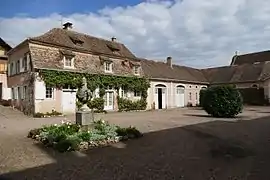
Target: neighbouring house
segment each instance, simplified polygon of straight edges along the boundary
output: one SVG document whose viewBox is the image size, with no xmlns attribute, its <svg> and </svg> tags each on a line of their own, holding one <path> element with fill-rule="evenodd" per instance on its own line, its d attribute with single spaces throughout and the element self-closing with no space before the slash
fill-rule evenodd
<svg viewBox="0 0 270 180">
<path fill-rule="evenodd" d="M 142 59 L 141 62 L 143 71 L 145 75 L 150 81 L 150 87 L 148 90 L 148 96 L 147 100 L 148 104 L 147 108 L 158 109 L 173 108 L 178 107 L 191 106 L 195 106 L 199 104 L 199 93 L 202 88 L 206 88 L 209 84 L 208 80 L 204 76 L 201 70 L 184 66 L 181 66 L 172 64 L 172 57 L 167 57 L 166 62 L 160 62 L 149 60 Z"/>
<path fill-rule="evenodd" d="M 8 84 L 12 91 L 12 101 L 14 106 L 27 114 L 42 113 L 51 112 L 52 110 L 63 113 L 74 113 L 76 109 L 76 93 L 77 87 L 72 87 L 69 82 L 74 81 L 67 76 L 57 80 L 63 81 L 66 80 L 66 85 L 53 86 L 49 83 L 45 83 L 40 72 L 48 70 L 61 73 L 69 73 L 84 74 L 105 75 L 109 77 L 114 77 L 111 80 L 121 77 L 133 77 L 138 78 L 142 76 L 140 61 L 134 56 L 126 46 L 118 42 L 114 37 L 110 40 L 103 39 L 76 32 L 71 30 L 73 24 L 65 23 L 63 29 L 59 28 L 55 28 L 40 36 L 27 39 L 8 52 L 9 59 L 8 70 Z M 133 101 L 140 99 L 140 94 L 125 89 L 125 87 L 116 89 L 107 79 L 103 79 L 104 99 L 104 110 L 118 110 L 117 100 L 117 96 L 124 97 Z M 100 93 L 98 87 L 94 91 L 94 96 L 98 97 Z M 96 82 L 90 82 L 89 86 L 93 85 Z M 50 77 L 55 84 L 54 77 Z"/>
<path fill-rule="evenodd" d="M 11 92 L 9 87 L 8 89 L 7 82 L 7 69 L 8 59 L 7 52 L 12 49 L 10 45 L 8 45 L 1 37 L 0 39 L 0 101 L 3 100 L 9 100 L 11 97 Z"/>
</svg>

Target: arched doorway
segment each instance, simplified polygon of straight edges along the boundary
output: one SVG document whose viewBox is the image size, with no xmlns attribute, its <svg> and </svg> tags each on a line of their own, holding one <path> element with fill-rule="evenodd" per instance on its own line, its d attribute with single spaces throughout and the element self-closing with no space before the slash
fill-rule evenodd
<svg viewBox="0 0 270 180">
<path fill-rule="evenodd" d="M 176 99 L 175 97 L 176 103 L 176 107 L 184 107 L 185 105 L 185 87 L 181 85 L 178 85 L 176 88 Z"/>
<path fill-rule="evenodd" d="M 155 109 L 162 109 L 166 108 L 166 86 L 161 84 L 159 84 L 155 86 Z"/>
</svg>

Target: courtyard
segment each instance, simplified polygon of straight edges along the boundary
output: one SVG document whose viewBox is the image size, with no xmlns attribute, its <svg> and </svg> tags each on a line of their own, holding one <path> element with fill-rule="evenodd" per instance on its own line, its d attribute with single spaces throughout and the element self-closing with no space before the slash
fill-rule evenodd
<svg viewBox="0 0 270 180">
<path fill-rule="evenodd" d="M 134 126 L 144 133 L 144 137 L 139 139 L 119 143 L 110 147 L 93 149 L 85 152 L 58 153 L 51 149 L 47 149 L 26 138 L 27 132 L 31 129 L 47 124 L 52 124 L 59 123 L 64 119 L 74 121 L 74 116 L 47 118 L 32 118 L 25 116 L 20 112 L 7 107 L 0 106 L 0 179 L 103 179 L 198 179 L 261 179 L 259 180 L 269 179 L 270 175 L 268 168 L 270 164 L 268 160 L 270 157 L 270 112 L 269 107 L 245 107 L 243 112 L 236 119 L 225 119 L 208 117 L 206 113 L 198 108 L 186 108 L 155 111 L 99 114 L 95 115 L 96 119 L 103 119 L 115 124 L 123 126 Z M 235 143 L 244 148 L 250 149 L 253 153 L 241 158 L 230 156 L 215 156 L 209 152 L 216 146 L 221 146 L 225 143 Z"/>
</svg>

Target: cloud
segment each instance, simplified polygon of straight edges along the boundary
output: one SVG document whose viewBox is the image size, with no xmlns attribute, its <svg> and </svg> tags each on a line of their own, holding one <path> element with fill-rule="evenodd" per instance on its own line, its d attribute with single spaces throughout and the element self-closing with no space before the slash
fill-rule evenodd
<svg viewBox="0 0 270 180">
<path fill-rule="evenodd" d="M 0 18 L 0 36 L 10 43 L 14 46 L 27 37 L 39 35 L 54 27 L 60 27 L 61 21 L 69 21 L 73 22 L 75 30 L 81 32 L 108 39 L 113 36 L 128 46 L 137 56 L 142 57 L 159 60 L 165 60 L 167 56 L 172 56 L 175 63 L 195 67 L 208 67 L 213 66 L 228 65 L 235 51 L 242 53 L 265 50 L 270 47 L 270 27 L 269 23 L 270 15 L 270 8 L 268 0 L 225 0 L 210 0 L 206 1 L 190 0 L 177 0 L 173 1 L 165 0 L 161 1 L 157 0 L 149 0 L 133 6 L 111 8 L 107 7 L 100 10 L 96 13 L 83 14 L 79 13 L 66 16 L 62 16 L 58 14 L 51 14 L 50 16 L 33 18 L 21 16 L 10 18 Z"/>
</svg>

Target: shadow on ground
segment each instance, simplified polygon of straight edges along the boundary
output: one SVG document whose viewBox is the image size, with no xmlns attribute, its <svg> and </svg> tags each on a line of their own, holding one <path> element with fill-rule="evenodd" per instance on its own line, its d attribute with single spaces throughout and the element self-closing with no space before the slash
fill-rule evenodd
<svg viewBox="0 0 270 180">
<path fill-rule="evenodd" d="M 87 151 L 80 155 L 77 153 L 67 153 L 61 154 L 39 146 L 43 150 L 56 160 L 56 164 L 51 164 L 2 175 L 3 179 L 36 179 L 40 180 L 45 179 L 55 180 L 53 179 L 73 180 L 77 179 L 110 180 L 115 179 L 119 180 L 138 179 L 149 180 L 147 179 L 163 180 L 178 179 L 193 180 L 216 179 L 221 180 L 225 179 L 246 180 L 269 180 L 270 176 L 270 117 L 256 119 L 247 121 L 225 122 L 227 121 L 217 121 L 205 123 L 148 133 L 141 139 L 124 142 L 124 144 L 118 144 L 113 147 L 100 148 Z"/>
</svg>

